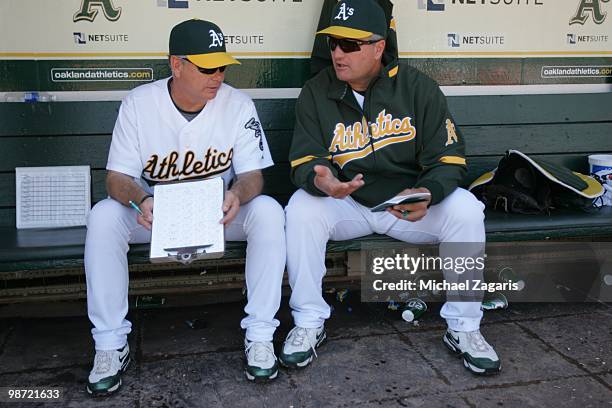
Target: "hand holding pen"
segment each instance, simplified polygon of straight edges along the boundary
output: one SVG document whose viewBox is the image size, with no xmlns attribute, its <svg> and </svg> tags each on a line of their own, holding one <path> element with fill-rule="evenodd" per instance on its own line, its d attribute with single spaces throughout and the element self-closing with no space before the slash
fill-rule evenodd
<svg viewBox="0 0 612 408">
<path fill-rule="evenodd" d="M 152 227 L 153 215 L 153 208 L 154 202 L 153 197 L 149 195 L 144 197 L 138 205 L 133 201 L 129 200 L 129 205 L 138 213 L 137 218 L 137 222 L 144 227 L 150 231 Z"/>
</svg>

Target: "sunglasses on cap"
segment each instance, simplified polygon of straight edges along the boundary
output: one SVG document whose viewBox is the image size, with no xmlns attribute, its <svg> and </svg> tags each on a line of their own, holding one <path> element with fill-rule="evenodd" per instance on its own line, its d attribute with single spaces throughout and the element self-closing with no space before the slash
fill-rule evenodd
<svg viewBox="0 0 612 408">
<path fill-rule="evenodd" d="M 219 71 L 222 73 L 225 71 L 227 66 L 223 66 L 212 68 L 203 68 L 196 65 L 188 59 L 185 57 L 179 57 L 180 59 L 188 62 L 194 65 L 199 72 L 206 75 L 212 75 Z"/>
<path fill-rule="evenodd" d="M 362 45 L 372 44 L 377 42 L 381 40 L 352 40 L 342 38 L 328 37 L 328 41 L 329 47 L 332 52 L 339 46 L 344 53 L 350 53 L 360 51 Z"/>
</svg>

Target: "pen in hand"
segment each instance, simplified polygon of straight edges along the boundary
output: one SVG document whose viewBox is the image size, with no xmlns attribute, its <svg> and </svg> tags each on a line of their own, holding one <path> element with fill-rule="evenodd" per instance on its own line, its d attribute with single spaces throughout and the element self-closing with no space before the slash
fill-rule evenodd
<svg viewBox="0 0 612 408">
<path fill-rule="evenodd" d="M 130 200 L 129 201 L 130 206 L 136 210 L 141 216 L 145 216 L 144 215 L 142 211 L 137 204 Z"/>
</svg>

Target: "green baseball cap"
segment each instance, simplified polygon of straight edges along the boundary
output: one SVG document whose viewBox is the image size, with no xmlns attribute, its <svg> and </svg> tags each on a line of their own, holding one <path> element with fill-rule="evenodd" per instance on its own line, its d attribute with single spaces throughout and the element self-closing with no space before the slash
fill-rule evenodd
<svg viewBox="0 0 612 408">
<path fill-rule="evenodd" d="M 384 11 L 375 0 L 341 0 L 335 7 L 333 11 L 329 27 L 316 33 L 331 35 L 336 37 L 363 40 L 368 38 L 375 34 L 379 35 L 386 39 L 387 31 L 387 22 Z"/>
<path fill-rule="evenodd" d="M 215 24 L 208 21 L 196 19 L 192 19 L 182 22 L 173 27 L 170 34 L 169 45 L 169 55 L 184 56 L 191 62 L 197 66 L 203 68 L 214 68 L 234 64 L 241 64 L 226 52 L 225 39 L 221 29 Z"/>
</svg>

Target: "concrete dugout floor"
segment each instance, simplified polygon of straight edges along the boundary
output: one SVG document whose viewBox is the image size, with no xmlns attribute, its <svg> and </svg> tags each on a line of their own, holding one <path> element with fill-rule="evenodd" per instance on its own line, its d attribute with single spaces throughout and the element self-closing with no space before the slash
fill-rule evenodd
<svg viewBox="0 0 612 408">
<path fill-rule="evenodd" d="M 0 317 L 0 387 L 63 386 L 64 398 L 59 402 L 9 404 L 3 406 L 96 407 L 391 407 L 612 407 L 612 306 L 604 304 L 511 304 L 508 310 L 486 312 L 481 330 L 502 358 L 502 373 L 492 377 L 477 377 L 468 372 L 457 358 L 448 352 L 441 340 L 446 325 L 438 315 L 440 304 L 433 304 L 417 326 L 402 321 L 398 312 L 388 310 L 385 305 L 359 303 L 359 292 L 352 292 L 343 303 L 328 295 L 335 310 L 327 325 L 329 340 L 318 350 L 319 358 L 302 371 L 281 370 L 277 379 L 267 385 L 247 382 L 243 373 L 243 334 L 238 325 L 243 315 L 243 302 L 206 305 L 191 304 L 174 307 L 170 298 L 160 309 L 131 309 L 129 317 L 134 325 L 130 340 L 133 362 L 123 378 L 123 387 L 115 396 L 99 399 L 91 399 L 85 391 L 85 380 L 91 367 L 93 352 L 89 322 L 84 312 L 84 302 L 74 302 L 65 307 L 30 304 L 27 309 L 41 309 L 27 317 Z M 287 297 L 283 299 L 275 345 L 278 351 L 291 323 Z M 184 321 L 199 319 L 203 327 L 193 330 Z M 196 304 L 199 295 L 187 295 Z M 16 311 L 20 305 L 10 305 Z"/>
</svg>

